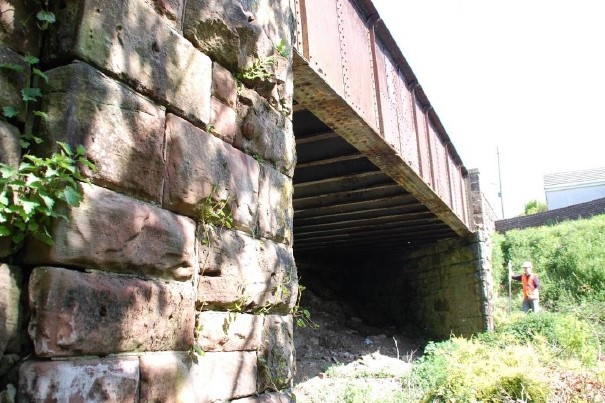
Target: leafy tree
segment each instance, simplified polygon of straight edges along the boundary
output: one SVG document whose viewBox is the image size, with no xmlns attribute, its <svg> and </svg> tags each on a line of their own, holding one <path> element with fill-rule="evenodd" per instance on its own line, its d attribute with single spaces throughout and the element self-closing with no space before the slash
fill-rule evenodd
<svg viewBox="0 0 605 403">
<path fill-rule="evenodd" d="M 525 204 L 524 211 L 523 215 L 530 215 L 548 211 L 548 209 L 546 203 L 535 199 L 531 200 Z"/>
</svg>

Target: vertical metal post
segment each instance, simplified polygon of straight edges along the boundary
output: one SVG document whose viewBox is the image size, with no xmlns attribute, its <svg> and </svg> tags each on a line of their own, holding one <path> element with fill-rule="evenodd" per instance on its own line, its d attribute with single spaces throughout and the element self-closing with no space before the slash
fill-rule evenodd
<svg viewBox="0 0 605 403">
<path fill-rule="evenodd" d="M 511 313 L 512 305 L 512 289 L 511 285 L 513 272 L 512 269 L 512 263 L 509 259 L 508 264 L 508 310 L 509 314 Z"/>
<path fill-rule="evenodd" d="M 369 30 L 370 36 L 370 46 L 372 62 L 372 66 L 374 73 L 374 84 L 376 96 L 376 101 L 377 117 L 379 124 L 379 132 L 384 139 L 386 135 L 385 130 L 384 118 L 382 110 L 381 88 L 379 68 L 378 67 L 378 56 L 376 48 L 377 45 L 376 40 L 376 32 L 375 34 L 376 24 L 382 19 L 376 14 L 372 14 L 367 20 L 366 24 Z"/>
<path fill-rule="evenodd" d="M 498 146 L 497 148 L 497 160 L 498 166 L 499 186 L 499 190 L 498 197 L 500 198 L 502 215 L 502 219 L 505 219 L 504 212 L 503 198 L 502 187 L 501 173 L 500 160 L 500 156 Z"/>
<path fill-rule="evenodd" d="M 299 7 L 300 7 L 301 27 L 303 54 L 304 59 L 308 62 L 310 59 L 309 43 L 308 28 L 307 16 L 306 1 L 304 0 L 300 0 Z"/>
</svg>

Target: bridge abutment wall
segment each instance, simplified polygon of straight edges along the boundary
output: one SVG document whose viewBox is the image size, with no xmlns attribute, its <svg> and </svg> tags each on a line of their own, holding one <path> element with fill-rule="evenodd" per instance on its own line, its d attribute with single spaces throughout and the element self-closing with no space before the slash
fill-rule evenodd
<svg viewBox="0 0 605 403">
<path fill-rule="evenodd" d="M 434 245 L 412 251 L 387 255 L 366 263 L 366 276 L 361 278 L 361 283 L 373 284 L 366 289 L 370 309 L 383 313 L 382 317 L 385 321 L 390 319 L 401 325 L 411 324 L 420 329 L 421 333 L 428 336 L 443 339 L 451 335 L 462 336 L 469 336 L 475 333 L 493 329 L 493 318 L 490 301 L 491 286 L 490 241 L 483 233 L 479 232 L 461 239 L 449 239 L 443 240 Z M 370 275 L 372 268 L 376 269 L 379 275 Z"/>
<path fill-rule="evenodd" d="M 445 239 L 431 246 L 397 252 L 369 253 L 351 258 L 344 256 L 320 261 L 305 257 L 297 258 L 299 273 L 311 290 L 324 297 L 342 299 L 353 305 L 365 323 L 375 326 L 397 326 L 430 338 L 445 339 L 451 335 L 466 336 L 493 329 L 491 260 L 491 238 L 485 232 L 478 232 L 466 237 Z"/>
<path fill-rule="evenodd" d="M 0 1 L 0 63 L 22 66 L 23 72 L 0 68 L 0 105 L 22 109 L 20 90 L 30 85 L 30 67 L 22 58 L 28 54 L 40 57 L 39 73 L 31 85 L 40 87 L 43 95 L 37 107 L 46 117 L 32 126 L 44 142 L 31 151 L 43 157 L 58 149 L 57 141 L 86 148 L 86 156 L 97 168 L 79 167 L 90 182 L 78 184 L 84 198 L 77 208 L 61 207 L 68 220 L 55 220 L 49 229 L 53 246 L 31 239 L 16 253 L 5 236 L 0 251 L 0 387 L 5 398 L 23 401 L 275 401 L 288 400 L 294 368 L 292 309 L 296 300 L 298 278 L 292 252 L 292 176 L 296 158 L 292 121 L 292 40 L 293 18 L 289 1 L 115 0 L 51 1 L 56 21 L 43 32 L 35 25 L 41 2 Z M 31 127 L 32 118 L 21 114 L 0 120 L 1 162 L 17 167 L 21 159 L 20 136 Z M 217 222 L 208 218 L 209 211 L 223 217 Z"/>
</svg>

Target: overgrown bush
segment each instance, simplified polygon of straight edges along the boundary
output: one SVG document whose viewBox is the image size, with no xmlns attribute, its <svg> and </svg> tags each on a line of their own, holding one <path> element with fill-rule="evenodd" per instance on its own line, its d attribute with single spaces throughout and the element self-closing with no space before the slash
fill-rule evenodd
<svg viewBox="0 0 605 403">
<path fill-rule="evenodd" d="M 541 357 L 544 362 L 554 359 L 564 360 L 575 359 L 587 366 L 592 366 L 596 363 L 599 352 L 599 340 L 590 324 L 577 318 L 573 315 L 562 313 L 549 313 L 545 312 L 537 315 L 528 315 L 520 313 L 512 316 L 508 323 L 503 323 L 499 325 L 494 333 L 480 335 L 481 340 L 497 345 L 513 342 L 523 344 L 531 344 L 537 349 L 542 352 Z"/>
<path fill-rule="evenodd" d="M 565 369 L 580 369 L 588 374 L 592 373 L 599 374 L 597 358 L 600 350 L 599 341 L 592 324 L 566 313 L 527 314 L 519 313 L 507 316 L 505 321 L 498 324 L 494 332 L 480 334 L 470 340 L 454 337 L 447 341 L 436 343 L 429 343 L 423 356 L 415 363 L 409 381 L 419 391 L 419 400 L 427 402 L 448 402 L 453 401 L 476 402 L 497 402 L 508 401 L 545 402 L 555 391 L 552 376 Z"/>
<path fill-rule="evenodd" d="M 429 344 L 425 350 L 425 355 L 417 361 L 411 375 L 413 382 L 424 391 L 423 402 L 448 402 L 453 401 L 476 402 L 497 402 L 518 399 L 529 402 L 545 402 L 549 392 L 549 386 L 545 371 L 540 362 L 536 350 L 530 345 L 523 346 L 515 344 L 499 346 L 475 339 L 470 340 L 454 337 L 448 341 Z"/>
</svg>

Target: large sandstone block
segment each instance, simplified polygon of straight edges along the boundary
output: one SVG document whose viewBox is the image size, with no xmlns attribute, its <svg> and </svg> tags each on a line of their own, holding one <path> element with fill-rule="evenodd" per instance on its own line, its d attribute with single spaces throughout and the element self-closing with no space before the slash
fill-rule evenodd
<svg viewBox="0 0 605 403">
<path fill-rule="evenodd" d="M 193 344 L 195 318 L 194 293 L 191 283 L 164 282 L 104 274 L 100 272 L 84 273 L 59 268 L 39 267 L 32 272 L 29 287 L 29 298 L 32 315 L 29 327 L 29 334 L 33 341 L 36 353 L 39 357 L 59 357 L 79 355 L 105 355 L 113 353 L 139 351 L 188 350 Z"/>
<path fill-rule="evenodd" d="M 210 117 L 210 104 L 212 64 L 208 57 L 196 49 L 185 39 L 145 0 L 67 0 L 57 10 L 57 23 L 51 34 L 47 53 L 49 59 L 77 58 L 90 63 L 127 82 L 138 91 L 159 101 L 166 106 L 198 124 L 208 124 Z"/>
<path fill-rule="evenodd" d="M 21 313 L 20 302 L 22 282 L 22 276 L 21 269 L 17 266 L 10 266 L 6 264 L 0 264 L 0 359 L 5 351 L 12 352 L 19 352 L 19 332 L 21 329 Z"/>
<path fill-rule="evenodd" d="M 246 10 L 254 15 L 254 22 L 260 26 L 273 44 L 279 44 L 282 40 L 287 44 L 291 44 L 294 36 L 295 22 L 293 12 L 291 5 L 291 0 L 257 0 L 255 1 L 242 1 L 242 5 Z M 293 56 L 291 48 L 287 49 L 289 56 Z"/>
<path fill-rule="evenodd" d="M 291 111 L 293 90 L 292 69 L 292 41 L 294 22 L 289 0 L 255 2 L 231 0 L 226 1 L 212 0 L 193 0 L 187 2 L 183 28 L 185 36 L 198 48 L 238 76 L 248 87 L 253 88 L 278 109 L 287 114 Z M 258 74 L 254 77 L 244 77 L 242 73 L 252 73 L 260 64 L 268 73 L 267 77 L 262 77 Z M 276 49 L 285 45 L 286 58 Z"/>
<path fill-rule="evenodd" d="M 21 365 L 19 377 L 19 402 L 27 402 L 133 402 L 138 401 L 139 375 L 139 362 L 138 357 L 113 357 L 111 358 L 92 358 L 73 361 L 26 361 Z"/>
<path fill-rule="evenodd" d="M 191 357 L 184 354 L 166 353 L 146 354 L 140 357 L 141 390 L 141 401 L 148 402 L 210 402 L 228 400 L 240 397 L 256 394 L 257 365 L 255 352 L 222 352 L 220 353 L 206 353 L 202 356 Z"/>
<path fill-rule="evenodd" d="M 29 76 L 29 65 L 24 61 L 22 56 L 0 43 L 0 64 L 15 65 L 15 67 L 20 67 L 23 71 L 19 71 L 4 68 L 0 69 L 0 107 L 10 106 L 22 112 L 16 118 L 22 123 L 25 116 L 24 109 L 22 105 L 21 90 L 29 85 L 27 79 Z M 0 1 L 0 8 L 3 4 L 2 0 Z M 0 22 L 3 17 L 0 13 Z M 0 36 L 2 31 L 0 28 Z"/>
<path fill-rule="evenodd" d="M 198 314 L 197 320 L 198 326 L 202 328 L 197 333 L 196 344 L 205 351 L 255 351 L 260 347 L 264 321 L 264 317 L 259 315 L 243 314 L 231 312 L 223 312 L 205 311 Z"/>
<path fill-rule="evenodd" d="M 70 209 L 67 213 L 69 221 L 55 220 L 50 232 L 55 244 L 49 246 L 33 239 L 29 240 L 22 253 L 22 262 L 33 265 L 61 265 L 140 275 L 142 274 L 180 280 L 190 279 L 194 271 L 195 261 L 195 223 L 189 218 L 177 215 L 157 207 L 100 187 L 85 184 L 81 186 L 84 198 L 79 207 Z"/>
<path fill-rule="evenodd" d="M 88 158 L 96 165 L 97 170 L 93 171 L 84 166 L 80 169 L 96 184 L 156 203 L 160 203 L 164 172 L 164 140 L 165 110 L 157 106 L 128 87 L 104 75 L 86 63 L 78 62 L 48 71 L 49 82 L 44 89 L 43 108 L 50 118 L 41 122 L 41 131 L 49 140 L 66 142 L 75 147 L 80 144 L 86 147 Z"/>
<path fill-rule="evenodd" d="M 166 178 L 164 192 L 164 208 L 189 216 L 194 216 L 206 197 L 212 194 L 221 199 L 229 199 L 229 208 L 233 216 L 234 227 L 249 232 L 255 227 L 258 202 L 259 165 L 254 159 L 179 117 L 169 114 L 167 118 L 166 131 L 167 139 Z"/>
<path fill-rule="evenodd" d="M 19 130 L 14 126 L 0 119 L 0 163 L 8 164 L 17 167 L 19 163 L 21 155 L 21 147 L 19 142 L 20 136 Z"/>
<path fill-rule="evenodd" d="M 241 119 L 240 130 L 235 136 L 234 146 L 250 155 L 257 155 L 274 166 L 287 176 L 292 177 L 296 160 L 296 145 L 291 120 L 276 110 L 263 98 L 253 91 L 245 89 L 240 97 L 243 101 L 238 104 L 238 113 Z"/>
<path fill-rule="evenodd" d="M 259 361 L 258 388 L 259 392 L 270 390 L 276 390 L 285 389 L 292 386 L 292 382 L 295 371 L 295 354 L 293 338 L 293 319 L 291 315 L 284 316 L 274 315 L 267 315 L 265 319 L 263 334 L 262 338 L 263 343 L 258 353 Z"/>
<path fill-rule="evenodd" d="M 223 230 L 214 231 L 209 236 L 210 244 L 199 243 L 199 262 L 201 275 L 198 285 L 198 301 L 205 309 L 218 308 L 227 308 L 241 311 L 288 312 L 294 305 L 297 293 L 298 281 L 296 268 L 291 247 L 266 240 L 259 240 L 237 231 Z M 207 236 L 199 234 L 198 239 L 203 240 Z"/>
<path fill-rule="evenodd" d="M 259 87 L 255 87 L 259 93 L 269 100 L 272 106 L 288 115 L 292 110 L 293 86 L 292 66 L 293 52 L 293 43 L 295 24 L 292 6 L 294 2 L 290 0 L 259 0 L 241 2 L 245 9 L 254 15 L 255 21 L 261 27 L 271 43 L 276 47 L 284 44 L 283 55 L 276 52 L 277 62 L 271 69 L 272 77 Z"/>
<path fill-rule="evenodd" d="M 233 143 L 234 138 L 237 130 L 237 118 L 235 109 L 231 108 L 215 97 L 212 97 L 211 106 L 211 121 L 212 133 L 229 144 Z"/>
<path fill-rule="evenodd" d="M 0 42 L 21 54 L 38 55 L 40 38 L 42 33 L 36 25 L 36 21 L 35 15 L 39 9 L 33 0 L 20 1 L 10 0 L 0 0 Z"/>
<path fill-rule="evenodd" d="M 178 31 L 182 31 L 182 20 L 184 5 L 185 0 L 145 0 L 158 14 L 166 19 L 170 25 L 174 27 Z"/>
<path fill-rule="evenodd" d="M 264 238 L 268 238 L 280 242 L 288 244 L 292 244 L 293 219 L 294 209 L 293 211 L 292 200 L 293 190 L 292 179 L 266 165 L 261 165 L 261 172 L 259 186 L 259 206 L 258 211 L 259 235 Z"/>
<path fill-rule="evenodd" d="M 230 107 L 235 107 L 237 100 L 237 83 L 235 77 L 226 69 L 215 62 L 213 63 L 212 86 L 212 95 Z"/>
<path fill-rule="evenodd" d="M 193 43 L 196 47 L 216 61 L 233 72 L 241 72 L 250 67 L 256 59 L 272 54 L 274 45 L 263 31 L 262 27 L 256 22 L 253 14 L 244 9 L 242 2 L 235 0 L 189 0 L 185 7 L 185 16 L 183 24 L 183 30 L 185 37 Z"/>
</svg>

